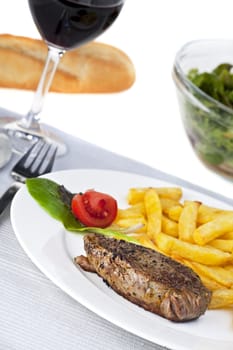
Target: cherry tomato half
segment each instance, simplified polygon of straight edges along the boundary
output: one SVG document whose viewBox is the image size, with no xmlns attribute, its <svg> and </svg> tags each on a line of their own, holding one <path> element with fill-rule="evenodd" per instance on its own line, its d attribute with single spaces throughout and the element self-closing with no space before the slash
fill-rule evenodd
<svg viewBox="0 0 233 350">
<path fill-rule="evenodd" d="M 79 193 L 73 196 L 71 205 L 72 211 L 75 217 L 86 226 L 93 227 L 97 227 L 104 228 L 110 225 L 114 220 L 117 214 L 117 201 L 110 195 L 92 190 L 89 190 L 84 193 Z"/>
</svg>

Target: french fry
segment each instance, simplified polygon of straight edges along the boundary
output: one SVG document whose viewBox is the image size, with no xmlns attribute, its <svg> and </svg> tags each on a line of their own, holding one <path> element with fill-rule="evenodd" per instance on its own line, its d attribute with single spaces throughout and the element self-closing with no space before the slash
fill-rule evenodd
<svg viewBox="0 0 233 350">
<path fill-rule="evenodd" d="M 183 193 L 181 188 L 179 187 L 158 187 L 160 188 L 155 188 L 155 189 L 158 194 L 160 198 L 168 198 L 172 199 L 176 201 L 179 201 L 182 197 Z"/>
<path fill-rule="evenodd" d="M 133 205 L 144 201 L 145 189 L 146 188 L 130 188 L 128 192 L 127 199 L 128 204 Z"/>
<path fill-rule="evenodd" d="M 214 240 L 210 242 L 209 241 L 209 245 L 216 248 L 226 252 L 231 252 L 229 253 L 233 252 L 233 240 L 221 239 L 216 239 Z"/>
<path fill-rule="evenodd" d="M 232 275 L 233 273 L 233 265 L 226 265 L 224 268 L 229 271 L 231 271 Z"/>
<path fill-rule="evenodd" d="M 227 288 L 232 288 L 233 284 L 233 276 L 232 272 L 226 269 L 223 268 L 225 267 L 217 266 L 208 266 L 201 264 L 197 263 L 193 261 L 192 264 L 192 266 L 194 266 L 197 272 L 198 272 L 215 281 L 221 285 Z"/>
<path fill-rule="evenodd" d="M 143 201 L 138 203 L 132 206 L 125 209 L 118 209 L 117 217 L 116 220 L 128 218 L 138 217 L 144 215 L 145 213 L 145 209 Z"/>
<path fill-rule="evenodd" d="M 189 267 L 199 276 L 202 282 L 213 294 L 209 308 L 213 309 L 227 307 L 233 307 L 233 210 L 228 210 L 212 207 L 200 202 L 189 200 L 181 201 L 182 193 L 182 189 L 178 187 L 164 187 L 160 188 L 154 187 L 135 188 L 130 189 L 128 193 L 128 199 L 129 207 L 125 209 L 119 209 L 114 224 L 123 228 L 136 227 L 137 231 L 134 234 L 130 233 L 140 244 L 148 248 L 156 250 Z M 144 225 L 138 229 L 137 225 Z"/>
<path fill-rule="evenodd" d="M 228 289 L 224 288 L 226 289 L 221 289 L 213 291 L 212 298 L 209 307 L 209 309 L 215 309 L 231 307 L 233 306 L 233 289 Z"/>
<path fill-rule="evenodd" d="M 199 270 L 196 267 L 192 262 L 186 259 L 185 261 L 183 258 L 183 264 L 184 264 L 193 270 L 200 278 L 203 284 L 211 291 L 220 289 L 224 288 L 224 286 L 212 279 L 204 274 Z"/>
<path fill-rule="evenodd" d="M 137 216 L 139 217 L 135 217 L 123 218 L 116 221 L 114 223 L 122 228 L 130 228 L 135 226 L 136 227 L 141 225 L 142 226 L 134 231 L 139 232 L 146 232 L 147 230 L 147 222 L 144 217 L 145 216 Z"/>
<path fill-rule="evenodd" d="M 135 237 L 140 244 L 146 247 L 154 250 L 159 251 L 158 247 L 149 239 L 148 235 L 144 234 L 143 235 L 139 235 L 135 236 Z"/>
<path fill-rule="evenodd" d="M 178 223 L 168 218 L 164 215 L 162 215 L 162 232 L 163 232 L 174 237 L 178 237 Z"/>
<path fill-rule="evenodd" d="M 127 200 L 129 204 L 135 204 L 139 202 L 142 202 L 144 199 L 145 192 L 149 190 L 149 189 L 153 189 L 156 191 L 160 198 L 167 198 L 172 199 L 178 201 L 181 199 L 182 195 L 182 189 L 178 187 L 161 187 L 155 188 L 150 187 L 147 187 L 143 188 L 130 188 L 128 192 L 127 199 Z"/>
<path fill-rule="evenodd" d="M 219 289 L 223 288 L 223 286 L 215 281 L 211 279 L 206 276 L 199 273 L 197 273 L 199 276 L 202 282 L 205 286 L 207 288 L 211 291 L 219 290 Z"/>
<path fill-rule="evenodd" d="M 185 201 L 184 203 L 184 207 L 181 213 L 178 224 L 178 234 L 180 239 L 184 241 L 191 242 L 193 242 L 193 234 L 197 226 L 197 221 L 198 209 L 200 205 L 200 203 L 195 201 Z"/>
<path fill-rule="evenodd" d="M 233 215 L 232 213 L 224 214 L 219 215 L 216 219 L 200 226 L 194 231 L 193 237 L 195 242 L 200 245 L 204 245 L 209 242 L 219 237 L 228 232 L 233 231 Z"/>
<path fill-rule="evenodd" d="M 162 210 L 164 214 L 167 214 L 170 208 L 177 206 L 182 208 L 184 206 L 178 201 L 173 199 L 167 198 L 161 198 L 160 196 L 161 207 L 162 205 Z"/>
<path fill-rule="evenodd" d="M 182 212 L 183 207 L 179 205 L 174 205 L 173 207 L 169 208 L 166 212 L 166 213 L 168 217 L 169 218 L 174 221 L 178 222 L 181 214 Z"/>
<path fill-rule="evenodd" d="M 161 232 L 162 222 L 162 210 L 160 200 L 158 195 L 155 189 L 149 189 L 145 192 L 144 201 L 145 208 L 147 220 L 147 233 L 149 238 L 153 240 L 154 240 L 156 235 L 160 232 Z"/>
<path fill-rule="evenodd" d="M 220 266 L 232 262 L 232 255 L 228 253 L 224 252 L 212 247 L 204 247 L 182 241 L 176 238 L 170 236 L 163 233 L 157 233 L 155 241 L 160 250 L 171 256 L 172 255 L 176 255 L 193 261 L 212 266 Z"/>
<path fill-rule="evenodd" d="M 211 207 L 206 205 L 202 203 L 199 207 L 198 211 L 198 215 L 197 220 L 198 225 L 202 225 L 217 218 L 218 215 L 223 213 L 224 211 L 218 208 Z"/>
<path fill-rule="evenodd" d="M 232 240 L 233 240 L 233 231 L 231 232 L 229 232 L 220 237 L 223 239 L 229 240 L 227 239 Z"/>
</svg>

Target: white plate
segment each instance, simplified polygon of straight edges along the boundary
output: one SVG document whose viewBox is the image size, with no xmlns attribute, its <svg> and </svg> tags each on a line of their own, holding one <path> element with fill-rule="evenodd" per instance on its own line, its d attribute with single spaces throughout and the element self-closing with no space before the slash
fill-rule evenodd
<svg viewBox="0 0 233 350">
<path fill-rule="evenodd" d="M 73 298 L 100 316 L 120 327 L 130 332 L 155 343 L 176 350 L 232 350 L 233 338 L 233 312 L 221 310 L 215 311 L 207 311 L 205 315 L 194 321 L 180 324 L 174 323 L 148 312 L 126 300 L 114 292 L 95 274 L 85 272 L 73 265 L 73 257 L 84 253 L 82 236 L 66 232 L 60 223 L 52 219 L 31 197 L 24 186 L 16 195 L 12 204 L 11 213 L 11 219 L 15 233 L 22 247 L 35 264 L 40 268 L 42 272 L 64 291 Z M 112 171 L 83 169 L 57 172 L 46 176 L 64 185 L 73 192 L 84 191 L 91 188 L 111 194 L 117 199 L 120 207 L 126 206 L 125 198 L 129 188 L 135 186 L 169 186 L 174 185 L 154 179 L 133 174 Z M 183 188 L 184 198 L 200 200 L 210 205 L 228 208 L 226 204 L 200 193 Z"/>
</svg>

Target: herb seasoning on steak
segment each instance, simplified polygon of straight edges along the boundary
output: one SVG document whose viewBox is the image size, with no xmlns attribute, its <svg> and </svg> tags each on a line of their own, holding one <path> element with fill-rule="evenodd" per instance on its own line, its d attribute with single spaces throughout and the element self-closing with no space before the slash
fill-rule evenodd
<svg viewBox="0 0 233 350">
<path fill-rule="evenodd" d="M 84 236 L 84 248 L 88 257 L 79 256 L 74 259 L 75 263 L 82 267 L 86 271 L 96 272 L 114 290 L 123 297 L 151 312 L 155 313 L 170 320 L 178 322 L 195 319 L 205 313 L 211 298 L 211 293 L 202 283 L 198 275 L 189 268 L 154 250 L 138 245 L 124 241 L 111 238 L 96 234 L 88 234 Z"/>
</svg>

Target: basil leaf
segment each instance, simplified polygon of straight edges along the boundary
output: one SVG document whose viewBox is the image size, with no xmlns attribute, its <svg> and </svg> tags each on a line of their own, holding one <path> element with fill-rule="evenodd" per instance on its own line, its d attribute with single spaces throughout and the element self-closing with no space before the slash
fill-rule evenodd
<svg viewBox="0 0 233 350">
<path fill-rule="evenodd" d="M 77 228 L 82 227 L 81 222 L 77 221 L 71 212 L 70 207 L 62 200 L 62 196 L 60 194 L 60 185 L 51 180 L 44 178 L 32 178 L 26 180 L 26 185 L 28 190 L 31 195 L 38 203 L 41 207 L 47 211 L 50 216 L 57 220 L 58 220 L 64 224 L 64 226 L 75 227 Z"/>
<path fill-rule="evenodd" d="M 138 243 L 135 239 L 122 232 L 114 230 L 110 228 L 104 228 L 88 227 L 84 226 L 81 222 L 76 219 L 72 213 L 70 205 L 73 194 L 67 190 L 64 186 L 60 185 L 53 181 L 49 179 L 43 178 L 31 178 L 26 180 L 26 185 L 28 190 L 30 194 L 45 211 L 52 217 L 62 223 L 66 230 L 76 233 L 81 233 L 85 234 L 87 232 L 97 233 L 136 243 Z"/>
</svg>

